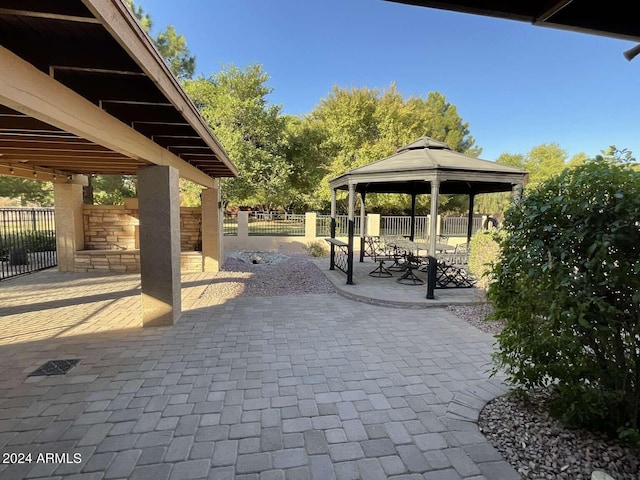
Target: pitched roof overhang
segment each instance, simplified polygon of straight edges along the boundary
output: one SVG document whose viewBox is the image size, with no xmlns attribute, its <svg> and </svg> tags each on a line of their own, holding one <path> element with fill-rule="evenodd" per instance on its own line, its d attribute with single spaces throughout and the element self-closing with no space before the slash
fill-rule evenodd
<svg viewBox="0 0 640 480">
<path fill-rule="evenodd" d="M 205 186 L 212 186 L 216 177 L 237 176 L 237 170 L 142 28 L 122 0 L 0 0 L 0 122 L 0 173 L 58 181 L 74 174 L 135 174 L 140 166 L 154 164 L 175 166 L 183 177 Z"/>
<path fill-rule="evenodd" d="M 550 27 L 599 35 L 634 41 L 640 41 L 640 24 L 637 20 L 636 10 L 637 6 L 635 2 L 624 0 L 613 0 L 605 3 L 588 0 L 521 0 L 517 1 L 509 0 L 387 0 L 400 3 L 494 17 L 528 22 L 534 25 Z"/>
</svg>

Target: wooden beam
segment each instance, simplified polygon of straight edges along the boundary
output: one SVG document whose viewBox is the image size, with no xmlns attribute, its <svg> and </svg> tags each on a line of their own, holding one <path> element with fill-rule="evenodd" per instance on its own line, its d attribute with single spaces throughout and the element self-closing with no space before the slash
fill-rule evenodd
<svg viewBox="0 0 640 480">
<path fill-rule="evenodd" d="M 83 185 L 88 185 L 88 178 L 84 175 L 75 175 L 64 172 L 44 169 L 41 168 L 36 170 L 37 176 L 33 176 L 34 169 L 30 168 L 22 167 L 18 165 L 17 166 L 0 163 L 0 175 L 10 176 L 41 181 L 50 181 L 56 183 L 75 183 Z"/>
<path fill-rule="evenodd" d="M 195 130 L 212 149 L 220 160 L 229 170 L 233 176 L 237 176 L 237 169 L 200 115 L 192 102 L 166 64 L 153 44 L 150 38 L 135 19 L 132 13 L 121 0 L 82 0 L 85 5 L 96 17 L 101 20 L 103 25 L 139 65 Z"/>
<path fill-rule="evenodd" d="M 78 23 L 99 24 L 101 23 L 98 19 L 91 17 L 74 16 L 61 14 L 16 9 L 0 8 L 0 15 L 6 15 L 30 17 L 37 18 L 59 20 Z"/>
<path fill-rule="evenodd" d="M 211 177 L 176 156 L 115 118 L 36 68 L 4 47 L 0 46 L 0 63 L 3 67 L 3 74 L 0 78 L 0 103 L 32 117 L 134 159 L 159 165 L 168 165 L 177 168 L 181 176 L 203 186 L 210 188 L 214 181 Z"/>
</svg>

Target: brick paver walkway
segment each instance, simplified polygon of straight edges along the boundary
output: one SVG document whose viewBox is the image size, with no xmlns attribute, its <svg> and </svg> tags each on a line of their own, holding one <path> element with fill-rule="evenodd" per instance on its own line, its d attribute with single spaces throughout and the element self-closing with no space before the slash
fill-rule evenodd
<svg viewBox="0 0 640 480">
<path fill-rule="evenodd" d="M 504 391 L 498 380 L 487 378 L 493 339 L 443 309 L 407 310 L 363 304 L 333 294 L 230 299 L 215 305 L 205 305 L 198 293 L 209 281 L 204 277 L 184 278 L 186 312 L 175 327 L 140 329 L 137 276 L 86 276 L 45 272 L 0 284 L 0 452 L 8 463 L 21 459 L 13 454 L 31 454 L 31 463 L 0 464 L 0 478 L 137 479 L 367 479 L 515 479 L 519 476 L 482 437 L 474 421 L 485 402 Z M 80 364 L 67 375 L 51 377 L 26 376 L 46 360 L 80 358 Z M 68 453 L 68 458 L 40 456 Z"/>
</svg>

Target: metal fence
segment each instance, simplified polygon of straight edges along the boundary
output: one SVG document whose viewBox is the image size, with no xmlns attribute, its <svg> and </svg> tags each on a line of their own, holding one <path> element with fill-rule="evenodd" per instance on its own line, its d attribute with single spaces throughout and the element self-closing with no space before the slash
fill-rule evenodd
<svg viewBox="0 0 640 480">
<path fill-rule="evenodd" d="M 468 227 L 468 217 L 442 217 L 441 235 L 452 236 L 466 236 Z M 482 229 L 482 225 L 483 221 L 482 217 L 473 217 L 472 235 L 473 234 Z"/>
<path fill-rule="evenodd" d="M 248 217 L 248 236 L 305 236 L 305 214 L 296 214 L 272 212 L 251 212 Z M 380 216 L 380 235 L 387 236 L 409 236 L 411 228 L 411 216 Z M 441 217 L 440 235 L 466 237 L 468 217 Z M 318 214 L 316 218 L 316 237 L 330 237 L 331 215 Z M 238 236 L 238 214 L 224 214 L 224 236 Z M 429 224 L 427 216 L 416 216 L 415 231 L 415 238 L 428 239 Z M 336 215 L 336 237 L 344 237 L 348 235 L 348 217 L 344 215 Z M 360 236 L 361 218 L 358 214 L 354 219 L 354 235 Z M 482 217 L 474 217 L 473 224 L 473 234 L 482 228 Z"/>
<path fill-rule="evenodd" d="M 249 236 L 305 236 L 305 214 L 297 214 L 266 212 L 252 212 L 249 216 L 248 231 Z"/>
<path fill-rule="evenodd" d="M 223 222 L 223 234 L 226 236 L 237 236 L 238 230 L 238 223 L 237 214 L 226 214 L 225 212 Z"/>
<path fill-rule="evenodd" d="M 47 208 L 0 208 L 0 280 L 22 274 L 57 266 L 54 210 Z"/>
<path fill-rule="evenodd" d="M 331 233 L 331 216 L 318 214 L 316 217 L 316 237 L 329 237 Z M 336 237 L 344 237 L 348 236 L 348 215 L 336 215 Z M 354 219 L 354 236 L 360 236 L 361 221 L 361 217 L 357 215 Z"/>
<path fill-rule="evenodd" d="M 385 236 L 409 236 L 411 232 L 411 216 L 381 216 L 380 221 L 380 235 Z M 428 225 L 427 216 L 416 216 L 415 221 L 415 238 L 427 238 Z"/>
</svg>

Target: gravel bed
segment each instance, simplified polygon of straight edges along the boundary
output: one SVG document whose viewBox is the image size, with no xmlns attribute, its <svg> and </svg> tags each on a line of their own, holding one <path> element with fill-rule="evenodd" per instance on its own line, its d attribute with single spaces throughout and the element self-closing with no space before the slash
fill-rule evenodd
<svg viewBox="0 0 640 480">
<path fill-rule="evenodd" d="M 471 324 L 485 333 L 494 334 L 500 333 L 503 325 L 502 322 L 496 321 L 488 321 L 484 319 L 492 312 L 490 304 L 486 303 L 479 303 L 481 304 L 469 305 L 453 305 L 446 308 L 460 318 Z"/>
<path fill-rule="evenodd" d="M 330 293 L 336 291 L 334 287 L 306 253 L 293 253 L 246 251 L 229 253 L 221 269 L 203 292 L 201 296 L 213 301 L 243 296 L 261 296 L 268 297 L 272 296 Z"/>
<path fill-rule="evenodd" d="M 521 475 L 523 479 L 551 479 L 590 480 L 593 471 L 598 470 L 606 473 L 616 480 L 638 480 L 640 476 L 640 452 L 618 441 L 599 434 L 582 430 L 568 430 L 548 414 L 551 398 L 548 392 L 541 391 L 533 394 L 528 401 L 512 395 L 502 396 L 488 403 L 480 414 L 479 423 L 480 428 L 489 441 Z"/>
<path fill-rule="evenodd" d="M 599 434 L 582 430 L 570 430 L 563 427 L 560 422 L 549 415 L 550 392 L 546 391 L 533 392 L 528 400 L 512 395 L 499 397 L 488 403 L 479 415 L 479 427 L 488 440 L 521 475 L 523 479 L 549 479 L 590 480 L 593 472 L 597 470 L 605 472 L 615 480 L 640 480 L 640 452 L 618 441 Z M 468 306 L 450 306 L 448 310 L 486 333 L 497 334 L 502 330 L 502 322 L 486 321 L 486 316 L 491 313 L 491 307 L 488 303 Z"/>
</svg>

